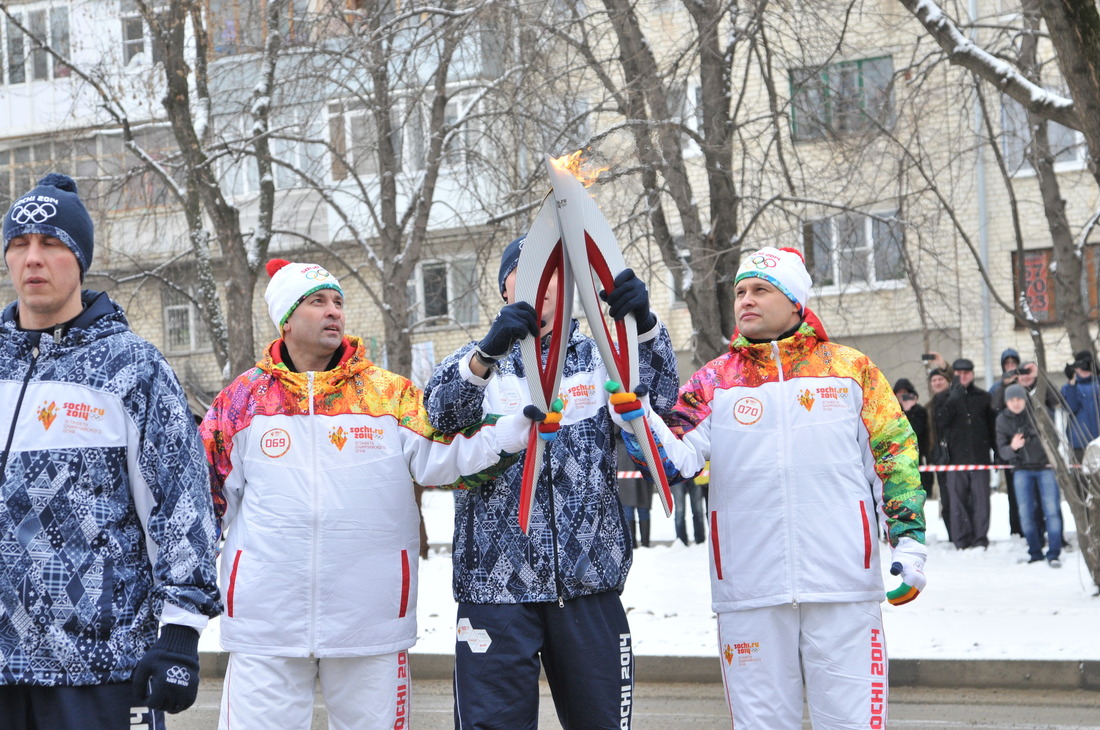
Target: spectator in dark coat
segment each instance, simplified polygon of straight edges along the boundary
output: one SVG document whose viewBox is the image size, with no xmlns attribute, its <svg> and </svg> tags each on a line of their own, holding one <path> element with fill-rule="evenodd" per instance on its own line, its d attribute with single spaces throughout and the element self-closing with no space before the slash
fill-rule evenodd
<svg viewBox="0 0 1100 730">
<path fill-rule="evenodd" d="M 932 441 L 930 432 L 929 415 L 925 407 L 919 403 L 919 394 L 911 381 L 905 378 L 901 378 L 894 384 L 893 389 L 906 416 L 916 435 L 918 443 L 918 451 L 921 464 L 927 464 Z M 921 472 L 921 484 L 927 495 L 932 491 L 933 474 L 929 472 Z"/>
<path fill-rule="evenodd" d="M 961 357 L 952 364 L 955 375 L 951 387 L 934 398 L 936 431 L 947 443 L 949 463 L 959 465 L 990 465 L 994 441 L 994 418 L 989 393 L 974 384 L 973 362 Z M 977 547 L 988 548 L 988 533 L 990 513 L 990 472 L 986 470 L 948 472 L 946 482 L 949 495 L 952 541 L 958 549 Z"/>
<path fill-rule="evenodd" d="M 945 447 L 940 447 L 940 440 L 936 426 L 936 400 L 936 396 L 947 391 L 951 383 L 951 377 L 950 368 L 946 369 L 936 367 L 929 372 L 928 383 L 932 396 L 926 405 L 926 411 L 929 417 L 928 424 L 929 443 L 928 464 L 933 465 L 945 465 L 949 463 L 948 455 Z M 939 499 L 940 509 L 940 516 L 944 523 L 950 540 L 952 535 L 950 520 L 949 497 L 946 487 L 946 474 L 941 472 L 934 473 L 936 484 L 936 493 Z"/>
<path fill-rule="evenodd" d="M 633 547 L 650 547 L 651 519 L 651 509 L 654 490 L 653 484 L 639 475 L 638 477 L 618 477 L 618 491 L 623 507 L 624 518 L 630 530 Z M 616 438 L 619 474 L 636 472 L 638 468 L 631 459 L 621 438 Z"/>
</svg>

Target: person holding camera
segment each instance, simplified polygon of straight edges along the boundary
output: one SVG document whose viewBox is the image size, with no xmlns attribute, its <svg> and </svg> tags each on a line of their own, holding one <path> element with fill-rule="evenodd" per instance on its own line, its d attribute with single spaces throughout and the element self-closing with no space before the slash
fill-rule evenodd
<svg viewBox="0 0 1100 730">
<path fill-rule="evenodd" d="M 1013 466 L 1015 472 L 1014 487 L 1023 531 L 1028 547 L 1030 564 L 1045 559 L 1052 568 L 1061 568 L 1060 555 L 1063 542 L 1062 529 L 1061 502 L 1058 484 L 1035 425 L 1026 388 L 1017 383 L 1007 387 L 1004 394 L 1005 408 L 997 417 L 996 426 L 997 451 L 1005 462 Z M 1043 554 L 1042 532 L 1036 519 L 1036 510 L 1040 508 L 1047 535 L 1047 554 Z"/>
<path fill-rule="evenodd" d="M 1001 408 L 994 407 L 995 411 L 1003 410 L 1003 390 L 1013 383 L 1016 383 L 1019 371 L 1020 357 L 1018 351 L 1012 348 L 1006 348 L 1001 354 L 1000 361 L 1002 372 L 999 381 L 993 384 L 989 391 L 991 397 L 994 398 L 1000 393 Z"/>
<path fill-rule="evenodd" d="M 1092 354 L 1088 351 L 1081 351 L 1074 354 L 1074 362 L 1066 366 L 1065 373 L 1069 382 L 1062 386 L 1061 392 L 1067 408 L 1072 416 L 1068 429 L 1071 445 L 1074 450 L 1076 463 L 1080 463 L 1086 446 L 1100 434 L 1100 394 L 1094 374 L 1094 363 Z"/>
<path fill-rule="evenodd" d="M 900 378 L 894 383 L 893 390 L 917 438 L 920 463 L 927 464 L 931 445 L 931 436 L 929 426 L 929 414 L 925 407 L 919 403 L 919 394 L 911 381 L 906 378 Z M 933 483 L 933 474 L 929 472 L 921 472 L 920 477 L 922 487 L 927 494 L 931 494 Z"/>
</svg>

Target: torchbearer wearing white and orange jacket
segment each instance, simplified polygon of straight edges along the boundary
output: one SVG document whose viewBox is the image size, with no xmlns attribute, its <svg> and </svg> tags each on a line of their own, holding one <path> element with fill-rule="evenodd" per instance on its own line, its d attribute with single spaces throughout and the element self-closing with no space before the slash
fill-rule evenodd
<svg viewBox="0 0 1100 730">
<path fill-rule="evenodd" d="M 525 448 L 531 422 L 522 415 L 491 417 L 456 436 L 441 434 L 428 423 L 419 390 L 406 378 L 379 368 L 366 358 L 362 340 L 344 335 L 343 292 L 334 276 L 318 265 L 277 260 L 267 264 L 272 277 L 265 294 L 270 315 L 283 336 L 270 344 L 255 368 L 243 374 L 218 395 L 200 428 L 208 456 L 216 517 L 225 537 L 220 584 L 227 609 L 221 628 L 222 647 L 231 652 L 222 699 L 220 728 L 306 730 L 312 723 L 315 681 L 321 686 L 333 728 L 408 728 L 409 673 L 406 650 L 415 643 L 419 522 L 412 484 L 477 483 L 494 475 L 493 465 Z"/>
<path fill-rule="evenodd" d="M 886 726 L 888 675 L 880 606 L 885 594 L 878 555 L 879 529 L 889 539 L 895 569 L 910 589 L 903 597 L 891 592 L 891 603 L 911 601 L 924 586 L 924 494 L 919 482 L 915 436 L 885 377 L 863 353 L 829 341 L 817 318 L 806 307 L 812 282 L 798 251 L 768 247 L 747 256 L 735 279 L 735 332 L 729 351 L 701 368 L 680 390 L 676 406 L 661 419 L 647 414 L 665 457 L 667 475 L 690 478 L 710 459 L 711 584 L 727 698 L 738 730 L 801 728 L 804 690 L 815 729 L 880 728 Z"/>
</svg>

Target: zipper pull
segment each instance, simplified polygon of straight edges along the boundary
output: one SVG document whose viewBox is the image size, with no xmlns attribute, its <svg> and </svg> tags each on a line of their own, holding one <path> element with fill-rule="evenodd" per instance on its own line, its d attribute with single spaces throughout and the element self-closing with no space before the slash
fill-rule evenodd
<svg viewBox="0 0 1100 730">
<path fill-rule="evenodd" d="M 559 608 L 564 608 L 564 602 L 563 598 L 559 594 L 558 598 L 558 602 Z"/>
</svg>

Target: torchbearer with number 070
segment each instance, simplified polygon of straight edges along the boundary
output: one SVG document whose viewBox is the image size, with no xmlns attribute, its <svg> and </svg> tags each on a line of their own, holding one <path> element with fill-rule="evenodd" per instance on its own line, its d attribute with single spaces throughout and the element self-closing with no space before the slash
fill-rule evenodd
<svg viewBox="0 0 1100 730">
<path fill-rule="evenodd" d="M 458 350 L 441 363 L 425 389 L 425 404 L 432 423 L 447 430 L 482 418 L 484 413 L 520 413 L 537 398 L 539 410 L 555 414 L 542 426 L 545 439 L 526 531 L 520 524 L 524 458 L 486 486 L 455 493 L 454 594 L 458 603 L 455 682 L 456 723 L 469 728 L 536 728 L 541 658 L 563 728 L 617 728 L 630 723 L 633 688 L 633 656 L 630 629 L 619 597 L 632 561 L 631 545 L 617 491 L 615 437 L 605 386 L 609 375 L 594 340 L 580 332 L 577 321 L 569 316 L 572 292 L 552 197 L 526 234 L 512 242 L 503 252 L 498 281 L 504 304 L 485 337 Z M 651 406 L 661 413 L 674 402 L 678 381 L 675 356 L 667 331 L 650 310 L 645 286 L 627 269 L 608 293 L 608 304 L 621 318 L 628 311 L 642 323 L 638 346 L 639 382 L 648 386 Z M 529 245 L 542 261 L 531 302 L 518 299 L 516 266 Z M 521 346 L 538 353 L 543 372 L 531 372 L 521 354 Z"/>
<path fill-rule="evenodd" d="M 746 256 L 736 275 L 734 309 L 736 328 L 729 351 L 697 371 L 681 389 L 676 406 L 662 417 L 646 416 L 667 457 L 668 477 L 693 476 L 710 460 L 711 583 L 724 682 L 737 730 L 769 730 L 802 727 L 804 693 L 815 729 L 886 727 L 888 672 L 880 604 L 885 596 L 879 553 L 880 534 L 886 536 L 893 551 L 889 563 L 904 585 L 888 597 L 895 606 L 913 600 L 925 586 L 925 494 L 918 479 L 916 438 L 886 378 L 864 354 L 832 342 L 808 306 L 811 281 L 799 251 L 766 247 Z"/>
</svg>

